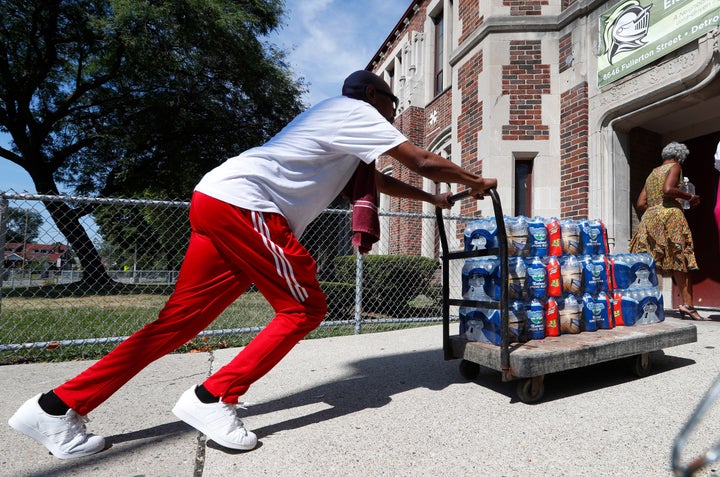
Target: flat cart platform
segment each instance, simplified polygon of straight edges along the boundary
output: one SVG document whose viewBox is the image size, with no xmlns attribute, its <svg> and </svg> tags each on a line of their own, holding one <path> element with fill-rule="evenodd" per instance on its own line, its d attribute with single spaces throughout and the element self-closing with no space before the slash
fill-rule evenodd
<svg viewBox="0 0 720 477">
<path fill-rule="evenodd" d="M 546 374 L 554 373 L 619 359 L 630 358 L 632 370 L 639 378 L 648 375 L 651 369 L 650 352 L 697 341 L 697 330 L 694 324 L 678 321 L 671 321 L 627 327 L 623 326 L 575 334 L 568 334 L 520 343 L 509 343 L 507 239 L 502 210 L 497 192 L 491 188 L 490 193 L 493 203 L 497 226 L 498 248 L 478 251 L 449 251 L 441 210 L 436 211 L 443 255 L 443 346 L 446 359 L 461 359 L 460 374 L 469 379 L 477 378 L 481 366 L 501 372 L 502 381 L 519 380 L 516 393 L 522 402 L 531 403 L 540 401 L 544 393 L 543 379 Z M 449 261 L 484 255 L 495 255 L 500 259 L 501 297 L 499 302 L 478 302 L 471 300 L 450 298 L 449 284 Z M 501 316 L 500 347 L 486 342 L 469 341 L 460 336 L 449 336 L 449 307 L 453 306 L 484 306 L 498 308 Z M 460 193 L 450 198 L 451 203 L 467 195 Z"/>
<path fill-rule="evenodd" d="M 523 402 L 530 403 L 539 401 L 544 393 L 543 379 L 545 375 L 608 361 L 632 357 L 631 369 L 639 378 L 648 375 L 651 369 L 649 353 L 662 349 L 697 341 L 697 331 L 695 326 L 689 323 L 664 321 L 660 323 L 616 328 L 548 338 L 512 344 L 509 349 L 509 366 L 504 370 L 501 363 L 501 348 L 488 343 L 468 341 L 458 336 L 450 336 L 450 342 L 453 357 L 462 359 L 461 372 L 463 376 L 473 379 L 478 375 L 481 366 L 503 372 L 503 380 L 519 379 L 517 394 Z"/>
</svg>

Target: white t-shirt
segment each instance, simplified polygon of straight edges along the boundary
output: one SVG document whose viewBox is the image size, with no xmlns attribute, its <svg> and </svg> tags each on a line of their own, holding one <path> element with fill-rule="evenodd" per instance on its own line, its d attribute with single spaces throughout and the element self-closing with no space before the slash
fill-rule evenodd
<svg viewBox="0 0 720 477">
<path fill-rule="evenodd" d="M 322 212 L 339 194 L 352 176 L 360 160 L 370 163 L 392 148 L 406 141 L 406 137 L 395 128 L 371 105 L 363 101 L 340 96 L 323 101 L 299 115 L 264 145 L 249 150 L 228 160 L 205 175 L 195 189 L 204 194 L 248 210 L 280 213 L 286 218 L 295 235 L 299 237 L 310 222 Z"/>
</svg>

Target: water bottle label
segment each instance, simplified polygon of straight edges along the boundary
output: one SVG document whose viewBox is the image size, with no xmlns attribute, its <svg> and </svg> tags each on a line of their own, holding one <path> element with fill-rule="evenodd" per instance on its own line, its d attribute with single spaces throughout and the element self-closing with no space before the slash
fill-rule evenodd
<svg viewBox="0 0 720 477">
<path fill-rule="evenodd" d="M 560 333 L 559 316 L 558 306 L 556 301 L 553 297 L 549 297 L 546 303 L 545 320 L 545 336 L 559 336 Z"/>
<path fill-rule="evenodd" d="M 544 339 L 544 326 L 543 311 L 531 309 L 527 311 L 528 335 L 529 339 Z"/>
<path fill-rule="evenodd" d="M 547 255 L 548 249 L 548 241 L 547 230 L 544 223 L 528 225 L 528 235 L 530 243 L 529 252 L 531 256 L 543 257 Z"/>
<path fill-rule="evenodd" d="M 592 296 L 587 293 L 583 298 L 583 316 L 582 331 L 592 332 L 597 330 L 597 321 L 602 310 L 600 304 L 596 303 Z"/>
<path fill-rule="evenodd" d="M 548 249 L 548 255 L 553 256 L 561 256 L 563 252 L 562 245 L 562 238 L 561 227 L 559 221 L 555 220 L 551 220 L 547 225 L 549 246 Z"/>
</svg>

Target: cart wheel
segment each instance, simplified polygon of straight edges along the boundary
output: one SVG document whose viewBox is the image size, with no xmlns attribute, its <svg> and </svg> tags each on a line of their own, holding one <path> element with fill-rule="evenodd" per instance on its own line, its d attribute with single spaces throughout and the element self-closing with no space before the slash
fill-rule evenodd
<svg viewBox="0 0 720 477">
<path fill-rule="evenodd" d="M 631 358 L 631 369 L 634 374 L 638 377 L 642 378 L 650 375 L 652 366 L 651 365 L 649 353 L 642 353 Z"/>
<path fill-rule="evenodd" d="M 544 385 L 543 380 L 544 376 L 539 376 L 537 377 L 522 379 L 517 386 L 517 392 L 518 396 L 523 403 L 530 404 L 538 402 L 541 400 L 544 394 Z"/>
<path fill-rule="evenodd" d="M 459 365 L 459 373 L 465 378 L 469 380 L 475 380 L 479 376 L 480 372 L 480 365 L 474 362 L 466 360 L 462 360 Z"/>
</svg>

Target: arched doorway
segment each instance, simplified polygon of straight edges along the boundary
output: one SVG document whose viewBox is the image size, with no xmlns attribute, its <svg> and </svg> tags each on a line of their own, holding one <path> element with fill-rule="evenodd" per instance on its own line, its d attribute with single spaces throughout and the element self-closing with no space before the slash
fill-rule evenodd
<svg viewBox="0 0 720 477">
<path fill-rule="evenodd" d="M 720 242 L 713 212 L 716 202 L 720 173 L 714 167 L 714 155 L 720 139 L 720 78 L 716 78 L 703 88 L 672 99 L 667 98 L 655 107 L 648 107 L 635 114 L 629 114 L 614 124 L 616 133 L 626 137 L 625 152 L 629 168 L 629 188 L 632 207 L 630 221 L 633 234 L 639 221 L 635 205 L 638 195 L 650 170 L 660 164 L 660 152 L 668 142 L 677 141 L 686 144 L 690 150 L 690 155 L 683 167 L 683 173 L 696 187 L 696 192 L 701 198 L 700 206 L 685 213 L 695 241 L 696 256 L 700 270 L 690 273 L 694 288 L 695 306 L 720 308 Z M 673 283 L 672 303 L 666 303 L 666 307 L 676 308 L 681 303 L 678 291 Z"/>
</svg>

